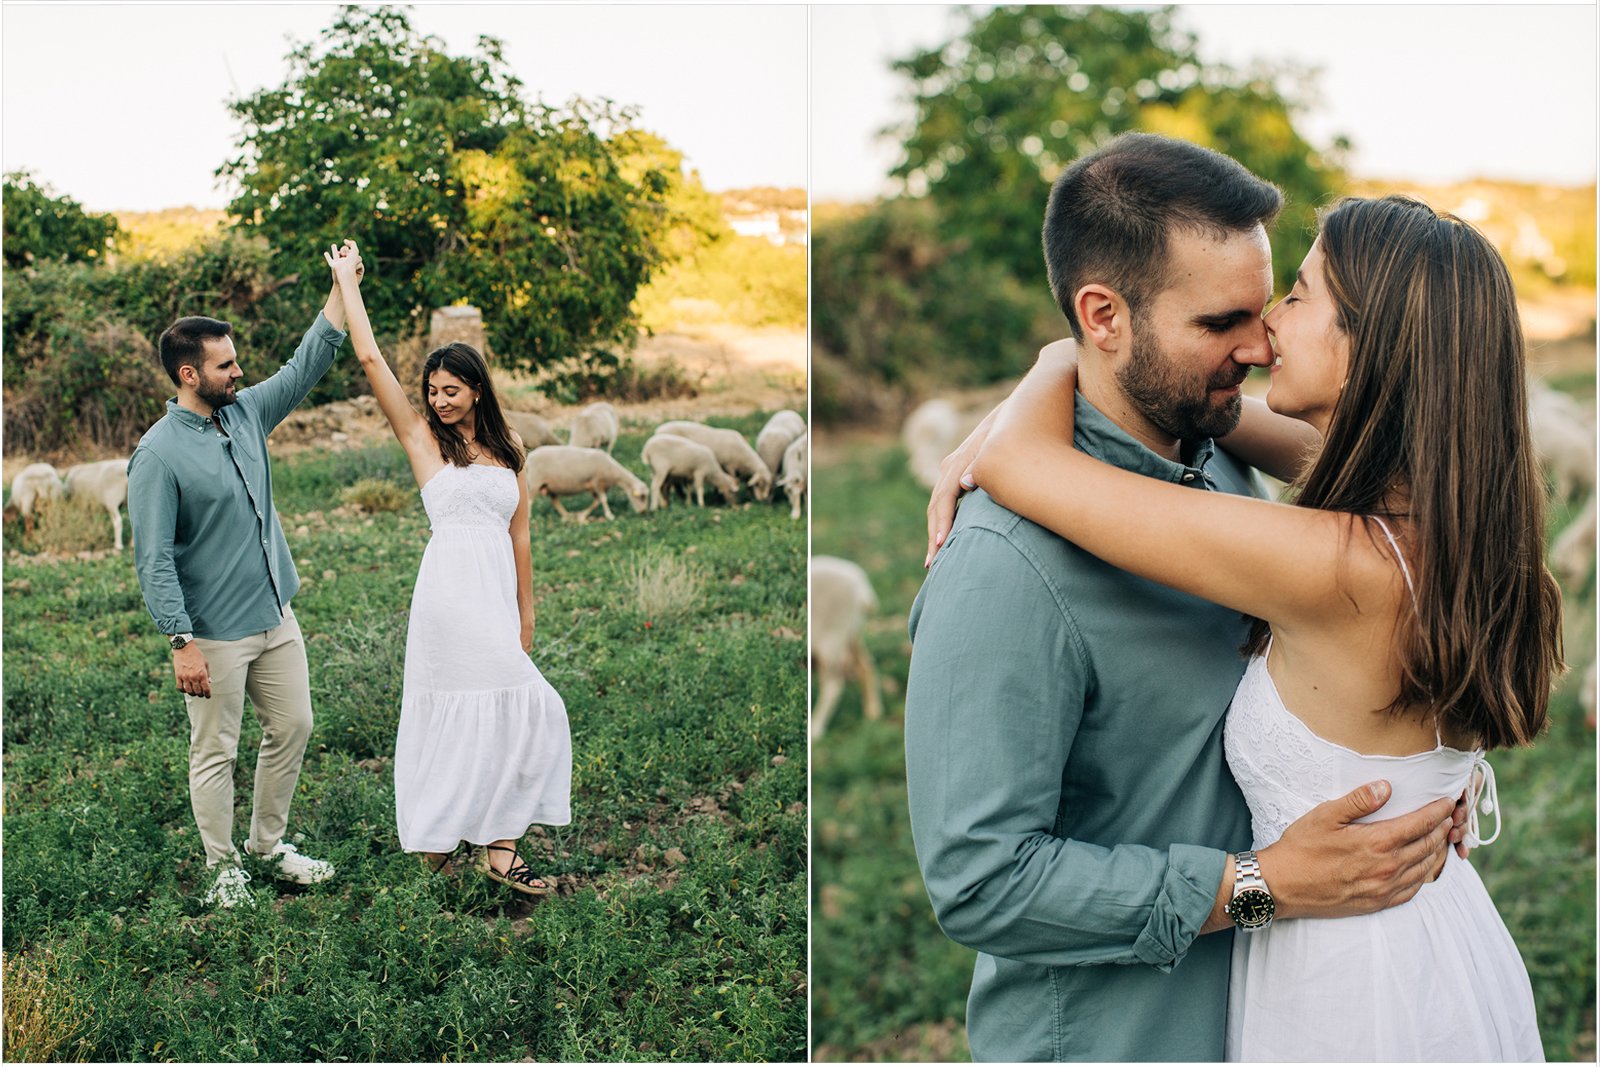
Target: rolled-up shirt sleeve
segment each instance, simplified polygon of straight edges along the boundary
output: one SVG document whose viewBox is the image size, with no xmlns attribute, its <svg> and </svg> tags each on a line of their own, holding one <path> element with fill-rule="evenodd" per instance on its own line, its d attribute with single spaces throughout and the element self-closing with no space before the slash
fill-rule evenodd
<svg viewBox="0 0 1600 1067">
<path fill-rule="evenodd" d="M 906 760 L 911 820 L 918 860 L 938 922 L 950 938 L 987 954 L 1039 965 L 1145 964 L 1168 971 L 1185 955 L 1210 913 L 1223 872 L 1224 851 L 1182 844 L 1161 848 L 1132 843 L 1097 844 L 1072 838 L 1062 812 L 1063 787 L 1093 680 L 1091 663 L 1061 593 L 1022 549 L 992 530 L 971 526 L 958 531 L 944 547 L 910 618 L 914 645 L 906 698 Z"/>
<path fill-rule="evenodd" d="M 178 513 L 179 496 L 176 478 L 161 459 L 148 449 L 139 447 L 133 454 L 128 467 L 128 508 L 133 541 L 135 567 L 147 608 L 158 629 L 164 634 L 190 633 L 193 627 L 177 572 L 174 550 Z"/>
</svg>

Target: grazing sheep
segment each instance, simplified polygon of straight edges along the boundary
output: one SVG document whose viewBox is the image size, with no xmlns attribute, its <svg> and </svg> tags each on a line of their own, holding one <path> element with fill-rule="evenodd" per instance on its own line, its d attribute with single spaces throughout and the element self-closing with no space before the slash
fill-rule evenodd
<svg viewBox="0 0 1600 1067">
<path fill-rule="evenodd" d="M 32 535 L 34 524 L 34 510 L 41 501 L 60 499 L 65 488 L 57 469 L 47 463 L 36 463 L 26 467 L 14 478 L 9 499 L 5 510 L 9 513 L 19 514 L 23 520 L 25 535 Z"/>
<path fill-rule="evenodd" d="M 614 519 L 607 500 L 607 492 L 612 485 L 622 485 L 635 512 L 646 510 L 649 493 L 645 483 L 605 452 L 597 449 L 555 445 L 536 448 L 528 453 L 523 474 L 531 495 L 545 494 L 550 497 L 558 513 L 565 519 L 569 514 L 558 501 L 560 496 L 592 492 L 596 499 L 576 517 L 582 522 L 599 505 L 608 519 Z"/>
<path fill-rule="evenodd" d="M 684 437 L 710 448 L 723 468 L 730 474 L 746 480 L 755 498 L 764 501 L 769 498 L 773 483 L 772 471 L 738 431 L 708 427 L 685 419 L 660 424 L 654 432 Z"/>
<path fill-rule="evenodd" d="M 882 704 L 873 663 L 862 637 L 868 615 L 877 609 L 877 600 L 866 574 L 858 564 L 835 557 L 815 556 L 810 565 L 811 657 L 816 675 L 817 701 L 811 716 L 811 737 L 820 738 L 842 693 L 847 675 L 854 669 L 863 689 L 863 717 L 875 721 L 882 716 Z"/>
<path fill-rule="evenodd" d="M 571 446 L 604 449 L 608 454 L 612 451 L 620 429 L 619 419 L 613 406 L 606 402 L 597 402 L 586 406 L 574 417 L 569 442 Z"/>
<path fill-rule="evenodd" d="M 803 508 L 803 499 L 808 491 L 808 470 L 809 434 L 805 433 L 798 438 L 786 449 L 782 460 L 779 481 L 791 505 L 791 519 L 800 519 Z"/>
<path fill-rule="evenodd" d="M 66 494 L 70 497 L 87 499 L 100 503 L 108 512 L 114 531 L 114 550 L 120 552 L 124 546 L 122 527 L 121 509 L 126 502 L 128 493 L 127 458 L 120 458 L 82 464 L 67 469 L 64 478 Z"/>
<path fill-rule="evenodd" d="M 756 451 L 772 473 L 777 476 L 786 450 L 795 439 L 807 431 L 803 418 L 794 411 L 786 409 L 778 412 L 771 417 L 756 438 Z"/>
<path fill-rule="evenodd" d="M 1549 554 L 1551 569 L 1569 588 L 1575 589 L 1582 586 L 1595 562 L 1595 550 L 1597 527 L 1596 495 L 1591 493 L 1586 507 L 1561 533 L 1551 547 Z"/>
<path fill-rule="evenodd" d="M 1571 397 L 1534 380 L 1530 382 L 1529 395 L 1530 430 L 1535 450 L 1553 478 L 1555 499 L 1565 500 L 1582 491 L 1595 489 L 1596 480 L 1595 432 L 1583 407 Z"/>
<path fill-rule="evenodd" d="M 508 427 L 516 432 L 522 439 L 524 448 L 529 450 L 546 445 L 560 445 L 561 441 L 549 422 L 537 414 L 502 409 L 503 416 Z"/>
<path fill-rule="evenodd" d="M 733 503 L 738 493 L 739 483 L 724 471 L 709 448 L 681 436 L 658 433 L 646 442 L 641 455 L 653 471 L 649 505 L 651 511 L 667 506 L 661 490 L 669 479 L 687 479 L 691 481 L 696 505 L 704 507 L 704 485 L 708 481 L 718 490 L 726 502 Z"/>
</svg>

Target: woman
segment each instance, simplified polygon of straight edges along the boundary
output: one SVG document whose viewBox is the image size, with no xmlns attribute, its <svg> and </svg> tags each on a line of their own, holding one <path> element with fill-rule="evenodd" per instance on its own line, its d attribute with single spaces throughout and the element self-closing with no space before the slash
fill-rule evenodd
<svg viewBox="0 0 1600 1067">
<path fill-rule="evenodd" d="M 1544 726 L 1552 678 L 1560 669 L 1560 593 L 1543 565 L 1543 488 L 1527 431 L 1522 334 L 1508 272 L 1492 246 L 1470 227 L 1411 199 L 1346 200 L 1327 213 L 1293 290 L 1265 318 L 1277 354 L 1267 406 L 1310 425 L 1323 440 L 1296 484 L 1296 507 L 1193 490 L 1124 472 L 1072 448 L 1074 370 L 1069 362 L 1044 360 L 997 414 L 986 442 L 968 442 L 949 470 L 978 448 L 970 474 L 1000 503 L 1117 566 L 1255 617 L 1245 651 L 1253 657 L 1228 710 L 1224 751 L 1252 812 L 1254 848 L 1262 849 L 1315 803 L 1381 777 L 1395 788 L 1380 818 L 1465 789 L 1481 774 L 1487 801 L 1495 800 L 1484 749 L 1529 744 Z M 1235 938 L 1227 1044 L 1229 1060 L 1542 1060 L 1527 972 L 1481 881 L 1465 858 L 1451 855 L 1438 876 L 1407 903 L 1369 916 L 1285 921 Z M 1221 443 L 1254 462 L 1295 470 L 1303 439 L 1258 410 Z M 937 497 L 929 515 L 935 544 L 949 526 Z"/>
<path fill-rule="evenodd" d="M 410 463 L 433 528 L 419 571 L 409 618 L 402 706 L 395 756 L 396 816 L 403 849 L 422 853 L 434 870 L 447 870 L 459 846 L 486 845 L 480 869 L 491 878 L 527 895 L 547 894 L 553 886 L 532 871 L 517 851 L 517 842 L 531 824 L 567 825 L 572 757 L 564 702 L 529 659 L 536 617 L 532 597 L 528 490 L 519 474 L 524 456 L 522 441 L 504 423 L 483 358 L 467 344 L 449 344 L 429 354 L 421 374 L 426 417 L 412 407 L 376 344 L 360 293 L 361 263 L 353 243 L 326 255 L 344 297 L 352 343 L 377 401 Z"/>
</svg>

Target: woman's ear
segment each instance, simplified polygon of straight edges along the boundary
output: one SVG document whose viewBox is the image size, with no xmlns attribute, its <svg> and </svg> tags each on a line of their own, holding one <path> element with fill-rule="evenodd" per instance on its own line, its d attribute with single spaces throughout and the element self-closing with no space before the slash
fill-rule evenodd
<svg viewBox="0 0 1600 1067">
<path fill-rule="evenodd" d="M 1119 351 L 1129 341 L 1129 313 L 1126 303 L 1116 291 L 1102 284 L 1092 283 L 1081 287 L 1075 295 L 1074 310 L 1085 339 L 1085 343 L 1109 354 Z"/>
</svg>

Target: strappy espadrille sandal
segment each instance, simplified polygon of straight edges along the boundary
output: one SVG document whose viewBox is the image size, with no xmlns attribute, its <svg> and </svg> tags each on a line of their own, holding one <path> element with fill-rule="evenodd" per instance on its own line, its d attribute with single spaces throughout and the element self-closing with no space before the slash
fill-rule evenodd
<svg viewBox="0 0 1600 1067">
<path fill-rule="evenodd" d="M 487 844 L 478 866 L 480 871 L 490 878 L 526 895 L 537 896 L 551 893 L 554 887 L 543 879 L 536 876 L 518 854 L 516 848 Z M 495 870 L 490 860 L 489 851 L 512 852 L 512 862 L 505 872 Z"/>
</svg>

